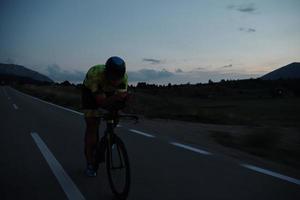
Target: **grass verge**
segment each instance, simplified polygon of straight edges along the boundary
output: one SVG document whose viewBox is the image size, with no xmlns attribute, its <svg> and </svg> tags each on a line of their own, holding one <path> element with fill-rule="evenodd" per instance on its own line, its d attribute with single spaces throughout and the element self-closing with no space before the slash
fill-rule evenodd
<svg viewBox="0 0 300 200">
<path fill-rule="evenodd" d="M 225 146 L 238 149 L 260 157 L 291 166 L 300 169 L 300 137 L 299 130 L 295 129 L 290 129 L 274 127 L 259 127 L 250 129 L 245 133 L 238 133 L 240 134 L 218 131 L 211 131 L 211 137 L 217 142 Z"/>
</svg>

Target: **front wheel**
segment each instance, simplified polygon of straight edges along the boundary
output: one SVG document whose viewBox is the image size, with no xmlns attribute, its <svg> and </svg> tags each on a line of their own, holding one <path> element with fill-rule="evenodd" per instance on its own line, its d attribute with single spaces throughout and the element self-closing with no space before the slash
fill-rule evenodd
<svg viewBox="0 0 300 200">
<path fill-rule="evenodd" d="M 119 198 L 123 199 L 127 198 L 129 192 L 130 180 L 130 171 L 128 155 L 124 144 L 121 139 L 117 136 L 115 135 L 114 139 L 110 143 L 110 145 L 107 145 L 106 152 L 106 166 L 108 175 L 109 183 L 113 193 Z"/>
</svg>

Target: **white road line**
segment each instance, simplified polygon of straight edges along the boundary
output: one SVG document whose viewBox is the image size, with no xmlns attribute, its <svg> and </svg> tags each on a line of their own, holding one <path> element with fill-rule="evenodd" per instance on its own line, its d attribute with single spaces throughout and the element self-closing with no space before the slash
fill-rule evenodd
<svg viewBox="0 0 300 200">
<path fill-rule="evenodd" d="M 3 85 L 2 87 L 1 87 L 4 95 L 5 97 L 5 93 Z"/>
<path fill-rule="evenodd" d="M 3 86 L 3 91 L 5 95 L 8 99 L 9 101 L 10 99 L 10 98 L 7 93 L 4 87 Z"/>
<path fill-rule="evenodd" d="M 17 111 L 18 108 L 19 107 L 15 104 L 13 104 L 14 109 L 16 109 Z"/>
<path fill-rule="evenodd" d="M 284 175 L 268 170 L 258 167 L 252 165 L 244 164 L 239 164 L 242 166 L 246 168 L 250 169 L 254 171 L 268 175 L 284 180 L 295 184 L 300 185 L 300 179 L 297 179 Z"/>
<path fill-rule="evenodd" d="M 4 95 L 7 96 L 7 93 L 4 87 L 2 87 Z"/>
<path fill-rule="evenodd" d="M 175 142 L 170 142 L 170 144 L 175 145 L 175 146 L 183 148 L 194 152 L 206 155 L 211 155 L 213 154 L 207 151 L 196 148 L 186 145 Z"/>
<path fill-rule="evenodd" d="M 142 135 L 148 137 L 153 138 L 156 136 L 143 132 L 133 129 L 129 129 L 129 131 Z"/>
<path fill-rule="evenodd" d="M 30 97 L 41 102 L 57 107 L 61 109 L 63 109 L 76 114 L 83 115 L 83 113 L 77 111 L 61 106 L 45 101 L 33 96 L 26 94 L 14 89 L 15 91 L 25 96 Z"/>
<path fill-rule="evenodd" d="M 69 200 L 81 200 L 85 199 L 84 197 L 68 175 L 64 170 L 60 163 L 59 163 L 51 152 L 43 141 L 39 136 L 38 134 L 33 132 L 31 135 L 36 144 L 47 162 L 51 169 L 53 173 L 56 177 L 59 183 L 63 189 Z"/>
</svg>

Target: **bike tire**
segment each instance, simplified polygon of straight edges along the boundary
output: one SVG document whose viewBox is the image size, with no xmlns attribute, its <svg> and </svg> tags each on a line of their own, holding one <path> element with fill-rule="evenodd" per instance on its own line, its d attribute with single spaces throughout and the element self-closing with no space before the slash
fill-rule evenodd
<svg viewBox="0 0 300 200">
<path fill-rule="evenodd" d="M 130 170 L 128 154 L 124 144 L 122 140 L 117 136 L 115 136 L 113 141 L 111 142 L 111 146 L 107 145 L 106 148 L 106 167 L 108 175 L 109 184 L 113 193 L 119 198 L 122 199 L 126 199 L 129 193 L 131 179 L 130 176 Z M 121 158 L 120 157 L 116 158 L 117 159 L 121 159 L 121 162 L 124 164 L 125 172 L 125 184 L 123 188 L 124 189 L 118 190 L 115 182 L 114 183 L 112 171 L 116 169 L 112 169 L 113 165 L 113 159 L 116 157 L 112 158 L 111 156 L 113 156 L 112 149 L 112 145 L 115 145 L 115 150 L 119 149 L 118 153 L 118 157 L 121 153 Z"/>
</svg>

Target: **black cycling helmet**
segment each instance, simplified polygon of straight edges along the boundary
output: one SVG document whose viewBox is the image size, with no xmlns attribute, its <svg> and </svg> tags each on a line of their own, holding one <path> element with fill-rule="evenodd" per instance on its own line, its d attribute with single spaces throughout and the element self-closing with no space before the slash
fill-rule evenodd
<svg viewBox="0 0 300 200">
<path fill-rule="evenodd" d="M 119 80 L 123 78 L 125 73 L 126 69 L 125 63 L 123 59 L 119 57 L 115 56 L 112 56 L 114 57 L 110 57 L 106 62 L 105 67 L 105 74 L 107 79 L 110 80 Z"/>
</svg>

